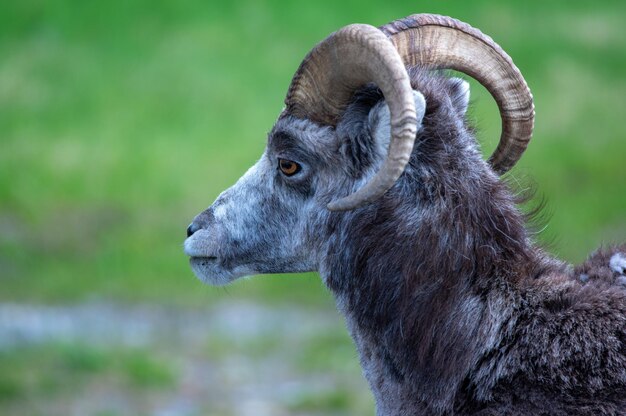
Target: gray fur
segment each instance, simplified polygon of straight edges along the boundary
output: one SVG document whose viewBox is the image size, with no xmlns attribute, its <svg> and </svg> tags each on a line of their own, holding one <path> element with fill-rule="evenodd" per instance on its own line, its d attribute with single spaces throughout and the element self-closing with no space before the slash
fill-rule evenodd
<svg viewBox="0 0 626 416">
<path fill-rule="evenodd" d="M 376 401 L 378 415 L 588 415 L 626 413 L 626 291 L 623 286 L 626 245 L 596 252 L 585 264 L 574 268 L 546 254 L 534 244 L 511 191 L 482 158 L 476 141 L 464 119 L 470 95 L 465 81 L 434 76 L 416 67 L 409 71 L 423 117 L 410 162 L 398 182 L 376 202 L 350 212 L 328 212 L 326 203 L 357 190 L 375 173 L 384 158 L 388 135 L 388 111 L 377 88 L 369 85 L 357 93 L 336 128 L 325 127 L 283 113 L 269 133 L 267 147 L 261 159 L 235 185 L 220 195 L 213 205 L 195 218 L 184 248 L 198 277 L 212 284 L 224 284 L 246 274 L 318 271 L 344 314 Z M 290 178 L 277 169 L 278 158 L 297 161 L 303 169 Z"/>
</svg>

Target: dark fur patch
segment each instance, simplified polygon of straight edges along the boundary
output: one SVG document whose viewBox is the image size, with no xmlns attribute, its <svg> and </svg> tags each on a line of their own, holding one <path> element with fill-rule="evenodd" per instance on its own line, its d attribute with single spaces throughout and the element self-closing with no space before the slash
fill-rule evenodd
<svg viewBox="0 0 626 416">
<path fill-rule="evenodd" d="M 373 106 L 383 99 L 382 92 L 374 85 L 370 84 L 357 91 L 354 95 L 352 103 L 347 108 L 345 113 L 337 127 L 337 134 L 341 139 L 340 151 L 343 159 L 349 163 L 349 172 L 353 178 L 357 178 L 370 167 L 374 157 L 376 156 L 373 150 L 374 144 L 371 139 L 370 135 L 371 133 L 367 122 L 369 113 Z"/>
</svg>

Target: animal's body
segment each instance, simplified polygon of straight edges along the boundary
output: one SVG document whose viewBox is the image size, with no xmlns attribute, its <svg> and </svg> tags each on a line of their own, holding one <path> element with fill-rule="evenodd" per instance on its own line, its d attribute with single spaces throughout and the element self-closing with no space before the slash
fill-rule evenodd
<svg viewBox="0 0 626 416">
<path fill-rule="evenodd" d="M 266 153 L 233 187 L 223 193 L 211 207 L 196 217 L 189 229 L 185 249 L 198 276 L 213 284 L 224 284 L 242 275 L 317 270 L 335 297 L 357 347 L 361 362 L 377 403 L 377 415 L 626 415 L 626 244 L 600 251 L 576 269 L 550 256 L 536 246 L 509 187 L 495 172 L 506 170 L 521 154 L 494 155 L 489 164 L 483 160 L 465 117 L 469 94 L 466 82 L 444 77 L 405 62 L 416 128 L 405 127 L 416 141 L 398 178 L 381 193 L 336 212 L 325 207 L 338 196 L 350 194 L 383 170 L 390 140 L 392 145 L 404 119 L 378 88 L 359 79 L 344 105 L 321 116 L 304 105 L 311 94 L 298 94 L 298 85 L 319 85 L 319 80 L 306 84 L 307 59 L 293 80 L 286 107 L 269 135 Z M 401 27 L 440 21 L 427 15 L 408 18 L 382 29 L 388 37 Z M 517 142 L 524 141 L 524 127 L 503 128 L 520 133 Z"/>
</svg>

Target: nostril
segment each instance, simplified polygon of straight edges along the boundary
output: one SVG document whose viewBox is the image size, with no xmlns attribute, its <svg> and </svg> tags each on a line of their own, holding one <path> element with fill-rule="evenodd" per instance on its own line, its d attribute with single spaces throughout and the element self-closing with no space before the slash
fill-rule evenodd
<svg viewBox="0 0 626 416">
<path fill-rule="evenodd" d="M 199 227 L 194 223 L 193 222 L 188 226 L 187 231 L 187 237 L 191 237 L 194 233 L 198 231 L 200 227 Z"/>
<path fill-rule="evenodd" d="M 211 207 L 204 211 L 195 217 L 189 225 L 187 229 L 187 237 L 190 237 L 197 232 L 203 229 L 207 229 L 213 221 L 213 208 Z"/>
</svg>

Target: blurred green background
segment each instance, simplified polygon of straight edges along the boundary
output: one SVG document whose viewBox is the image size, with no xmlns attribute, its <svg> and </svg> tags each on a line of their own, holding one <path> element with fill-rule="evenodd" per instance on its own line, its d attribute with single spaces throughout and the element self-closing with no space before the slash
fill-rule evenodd
<svg viewBox="0 0 626 416">
<path fill-rule="evenodd" d="M 450 15 L 467 22 L 493 37 L 513 58 L 534 92 L 537 115 L 534 139 L 512 176 L 526 183 L 530 177 L 547 201 L 548 223 L 537 239 L 550 243 L 550 251 L 571 262 L 581 262 L 593 248 L 626 238 L 626 3 L 622 1 L 343 1 L 292 2 L 282 1 L 66 1 L 4 0 L 0 6 L 0 414 L 191 415 L 373 414 L 372 401 L 361 377 L 356 355 L 330 297 L 316 275 L 271 276 L 238 282 L 223 290 L 204 286 L 192 275 L 181 249 L 187 223 L 254 163 L 264 149 L 266 134 L 279 112 L 293 72 L 311 47 L 337 28 L 355 22 L 380 25 L 412 13 L 427 12 Z M 496 106 L 483 88 L 472 82 L 471 116 L 486 154 L 495 147 L 500 125 Z M 144 331 L 147 324 L 151 335 L 128 343 L 123 334 Z M 159 322 L 171 320 L 172 336 L 159 332 Z M 267 331 L 245 332 L 246 323 L 256 322 Z M 283 316 L 297 328 L 300 332 L 280 323 Z M 259 316 L 271 321 L 265 328 Z M 230 316 L 241 316 L 231 326 Z"/>
</svg>

